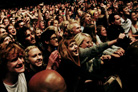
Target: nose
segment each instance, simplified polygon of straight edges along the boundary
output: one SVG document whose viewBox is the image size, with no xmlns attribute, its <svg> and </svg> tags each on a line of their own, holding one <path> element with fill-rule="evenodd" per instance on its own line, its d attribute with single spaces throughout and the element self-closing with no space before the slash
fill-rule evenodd
<svg viewBox="0 0 138 92">
<path fill-rule="evenodd" d="M 23 59 L 22 59 L 18 57 L 18 64 L 22 64 L 23 63 Z"/>
</svg>

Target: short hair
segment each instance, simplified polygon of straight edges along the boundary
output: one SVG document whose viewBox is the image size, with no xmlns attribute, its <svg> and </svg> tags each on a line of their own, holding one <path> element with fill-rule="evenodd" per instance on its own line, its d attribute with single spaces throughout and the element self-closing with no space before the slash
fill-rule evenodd
<svg viewBox="0 0 138 92">
<path fill-rule="evenodd" d="M 109 15 L 109 22 L 111 25 L 113 21 L 114 22 L 115 21 L 115 17 L 113 16 L 118 15 L 120 14 L 117 13 L 111 13 L 113 14 Z"/>
</svg>

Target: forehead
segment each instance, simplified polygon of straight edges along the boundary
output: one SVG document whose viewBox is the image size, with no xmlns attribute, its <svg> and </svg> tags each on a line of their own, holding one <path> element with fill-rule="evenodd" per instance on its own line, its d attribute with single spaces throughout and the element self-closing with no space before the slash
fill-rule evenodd
<svg viewBox="0 0 138 92">
<path fill-rule="evenodd" d="M 26 31 L 26 35 L 32 33 L 31 30 L 27 29 Z"/>
<path fill-rule="evenodd" d="M 121 17 L 119 15 L 115 15 L 114 18 L 117 19 Z"/>
</svg>

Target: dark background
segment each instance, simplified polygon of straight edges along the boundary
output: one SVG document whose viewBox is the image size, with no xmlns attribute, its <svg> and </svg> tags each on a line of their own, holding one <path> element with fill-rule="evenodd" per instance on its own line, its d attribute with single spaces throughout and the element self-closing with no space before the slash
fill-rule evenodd
<svg viewBox="0 0 138 92">
<path fill-rule="evenodd" d="M 53 4 L 59 2 L 63 2 L 67 0 L 0 0 L 0 8 L 8 8 L 21 7 L 33 5 L 37 5 L 42 2 L 44 2 L 44 4 L 51 4 L 52 3 Z"/>
</svg>

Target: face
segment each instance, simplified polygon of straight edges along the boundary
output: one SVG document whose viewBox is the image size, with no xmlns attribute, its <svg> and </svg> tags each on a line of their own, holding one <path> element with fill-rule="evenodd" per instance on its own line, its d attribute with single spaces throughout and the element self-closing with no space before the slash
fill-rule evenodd
<svg viewBox="0 0 138 92">
<path fill-rule="evenodd" d="M 32 44 L 35 44 L 36 43 L 35 36 L 30 30 L 26 30 L 26 39 L 25 37 L 26 43 Z"/>
<path fill-rule="evenodd" d="M 131 19 L 134 21 L 137 21 L 137 18 L 136 13 L 133 12 L 131 15 Z"/>
<path fill-rule="evenodd" d="M 3 35 L 3 34 L 7 34 L 6 30 L 3 28 L 0 29 L 0 34 Z"/>
<path fill-rule="evenodd" d="M 19 27 L 22 28 L 25 24 L 26 23 L 23 22 L 19 23 Z"/>
<path fill-rule="evenodd" d="M 79 56 L 78 48 L 78 44 L 77 46 L 76 42 L 72 42 L 68 45 L 68 49 L 70 53 L 73 57 Z"/>
<path fill-rule="evenodd" d="M 8 19 L 4 19 L 4 24 L 5 26 L 9 25 L 9 20 Z"/>
<path fill-rule="evenodd" d="M 36 35 L 39 39 L 41 37 L 42 31 L 43 30 L 38 29 L 40 30 L 36 30 Z"/>
<path fill-rule="evenodd" d="M 33 65 L 38 67 L 42 66 L 43 60 L 42 54 L 40 50 L 37 48 L 32 48 L 28 53 L 28 57 L 29 55 L 28 59 L 29 63 Z"/>
<path fill-rule="evenodd" d="M 101 35 L 103 36 L 107 36 L 107 33 L 105 27 L 102 27 L 101 30 Z"/>
<path fill-rule="evenodd" d="M 24 72 L 25 70 L 24 59 L 22 55 L 22 54 L 17 55 L 19 54 L 13 54 L 9 56 L 9 59 L 7 63 L 8 71 L 14 73 L 19 73 L 17 74 Z"/>
<path fill-rule="evenodd" d="M 2 44 L 8 45 L 11 41 L 12 43 L 12 40 L 8 35 L 4 40 Z"/>
<path fill-rule="evenodd" d="M 74 26 L 72 30 L 72 34 L 75 35 L 76 35 L 76 34 L 81 32 L 81 28 L 79 24 L 75 23 L 74 22 Z"/>
<path fill-rule="evenodd" d="M 91 22 L 91 15 L 87 13 L 85 16 L 85 20 L 83 21 L 87 24 L 90 24 Z"/>
<path fill-rule="evenodd" d="M 52 46 L 57 47 L 58 45 L 58 39 L 56 35 L 57 34 L 53 34 L 50 39 L 49 44 Z"/>
<path fill-rule="evenodd" d="M 53 25 L 57 27 L 58 25 L 58 21 L 56 20 L 55 19 Z"/>
<path fill-rule="evenodd" d="M 99 17 L 98 11 L 95 11 L 94 14 L 94 18 L 97 19 L 98 19 L 98 15 Z"/>
<path fill-rule="evenodd" d="M 123 10 L 123 11 L 125 15 L 130 15 L 130 13 L 128 9 L 128 7 L 125 7 Z"/>
<path fill-rule="evenodd" d="M 121 20 L 119 15 L 115 15 L 114 17 L 115 19 L 114 24 L 117 25 L 121 25 Z"/>
<path fill-rule="evenodd" d="M 44 21 L 41 21 L 40 24 L 40 29 L 44 29 L 45 27 Z"/>
<path fill-rule="evenodd" d="M 86 39 L 85 37 L 81 45 L 80 46 L 80 47 L 85 48 L 87 48 L 92 47 L 93 43 L 92 45 L 92 39 L 90 37 L 86 37 Z"/>
<path fill-rule="evenodd" d="M 14 26 L 9 26 L 8 29 L 9 33 L 14 36 L 16 35 L 16 28 L 15 30 Z"/>
</svg>

